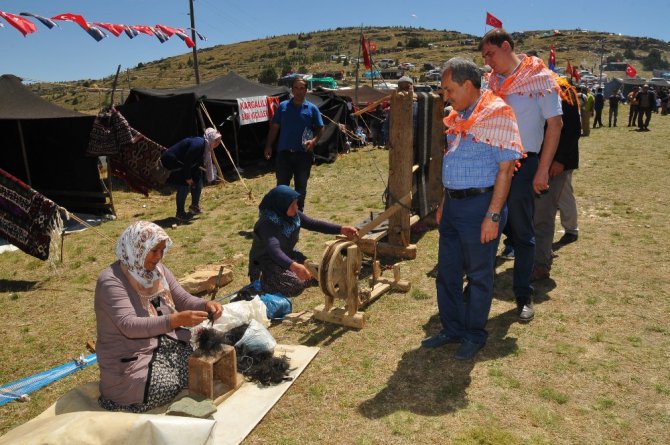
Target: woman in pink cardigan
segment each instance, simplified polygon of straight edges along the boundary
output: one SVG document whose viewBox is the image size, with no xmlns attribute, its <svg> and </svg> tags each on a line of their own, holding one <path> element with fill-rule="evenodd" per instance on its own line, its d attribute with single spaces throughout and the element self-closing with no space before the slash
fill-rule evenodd
<svg viewBox="0 0 670 445">
<path fill-rule="evenodd" d="M 114 411 L 144 412 L 170 402 L 188 383 L 188 358 L 192 352 L 188 327 L 195 326 L 207 319 L 210 313 L 215 319 L 221 316 L 222 308 L 218 302 L 199 299 L 186 292 L 167 267 L 159 263 L 173 242 L 163 229 L 151 222 L 137 221 L 127 228 L 117 241 L 116 254 L 118 260 L 100 274 L 95 291 L 95 310 L 97 326 L 96 349 L 100 372 L 100 394 L 99 403 L 103 408 Z"/>
</svg>

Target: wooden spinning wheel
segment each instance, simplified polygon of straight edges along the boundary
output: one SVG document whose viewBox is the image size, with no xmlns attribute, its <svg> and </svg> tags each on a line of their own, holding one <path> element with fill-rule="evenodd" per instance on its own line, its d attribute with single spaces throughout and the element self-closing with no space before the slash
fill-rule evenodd
<svg viewBox="0 0 670 445">
<path fill-rule="evenodd" d="M 319 285 L 326 298 L 325 311 L 330 310 L 333 306 L 335 299 L 346 299 L 347 314 L 352 315 L 356 313 L 361 304 L 358 291 L 358 278 L 361 268 L 362 256 L 358 247 L 354 242 L 345 240 L 338 240 L 329 244 L 324 252 L 319 268 Z"/>
</svg>

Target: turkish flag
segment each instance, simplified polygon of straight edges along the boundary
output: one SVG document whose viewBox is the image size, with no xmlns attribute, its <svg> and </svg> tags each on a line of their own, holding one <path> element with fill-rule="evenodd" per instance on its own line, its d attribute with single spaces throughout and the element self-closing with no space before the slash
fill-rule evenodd
<svg viewBox="0 0 670 445">
<path fill-rule="evenodd" d="M 486 18 L 486 24 L 495 28 L 502 28 L 503 25 L 501 21 L 497 18 L 488 12 L 487 11 Z"/>
<path fill-rule="evenodd" d="M 164 33 L 169 37 L 170 37 L 178 32 L 178 29 L 163 25 L 157 24 L 156 27 Z"/>
<path fill-rule="evenodd" d="M 88 31 L 89 27 L 85 19 L 80 15 L 69 13 L 62 13 L 50 18 L 53 20 L 71 21 L 76 23 L 80 25 L 84 29 Z"/>
<path fill-rule="evenodd" d="M 273 97 L 269 96 L 265 99 L 267 99 L 268 113 L 268 120 L 270 120 L 271 121 L 280 103 L 279 98 L 277 97 Z"/>
<path fill-rule="evenodd" d="M 573 67 L 572 77 L 573 76 L 579 83 L 581 80 L 581 75 L 578 70 L 577 67 Z"/>
<path fill-rule="evenodd" d="M 377 47 L 376 42 L 368 40 L 369 51 L 372 53 L 376 53 L 377 49 Z"/>
<path fill-rule="evenodd" d="M 101 27 L 107 30 L 117 37 L 122 33 L 124 32 L 124 25 L 118 24 L 113 24 L 101 22 L 94 22 L 94 25 Z"/>
<path fill-rule="evenodd" d="M 32 33 L 37 31 L 35 24 L 28 20 L 22 17 L 9 13 L 0 11 L 0 17 L 2 17 L 11 25 L 24 35 L 24 38 L 28 34 Z"/>
<path fill-rule="evenodd" d="M 141 33 L 143 33 L 150 36 L 154 36 L 154 34 L 152 30 L 152 27 L 145 25 L 131 25 L 131 28 Z"/>
<path fill-rule="evenodd" d="M 637 72 L 635 68 L 629 64 L 627 64 L 626 71 L 627 76 L 633 78 L 635 78 L 637 74 Z"/>
<path fill-rule="evenodd" d="M 367 44 L 363 34 L 361 34 L 361 43 L 362 49 L 365 68 L 369 70 L 371 69 L 371 62 Z"/>
</svg>

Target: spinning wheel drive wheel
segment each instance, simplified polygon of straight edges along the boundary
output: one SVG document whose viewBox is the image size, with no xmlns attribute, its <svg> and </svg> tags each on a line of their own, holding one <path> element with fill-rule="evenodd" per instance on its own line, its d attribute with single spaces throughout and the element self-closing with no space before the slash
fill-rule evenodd
<svg viewBox="0 0 670 445">
<path fill-rule="evenodd" d="M 322 291 L 327 297 L 326 304 L 327 308 L 332 307 L 333 299 L 342 299 L 347 300 L 347 307 L 350 312 L 355 312 L 358 308 L 359 303 L 357 289 L 358 285 L 357 281 L 361 268 L 362 260 L 362 256 L 359 249 L 353 242 L 344 240 L 338 240 L 329 245 L 324 252 L 319 269 L 319 284 Z"/>
</svg>

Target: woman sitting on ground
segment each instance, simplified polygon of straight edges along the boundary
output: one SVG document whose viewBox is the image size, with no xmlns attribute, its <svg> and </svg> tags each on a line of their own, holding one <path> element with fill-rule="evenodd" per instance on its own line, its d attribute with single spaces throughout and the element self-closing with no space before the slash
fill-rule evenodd
<svg viewBox="0 0 670 445">
<path fill-rule="evenodd" d="M 260 278 L 262 291 L 269 293 L 280 293 L 287 296 L 297 296 L 308 286 L 312 276 L 308 269 L 303 264 L 306 258 L 301 252 L 295 249 L 301 228 L 327 234 L 342 234 L 352 239 L 358 232 L 356 228 L 351 226 L 342 226 L 310 218 L 298 209 L 298 193 L 287 185 L 280 185 L 269 191 L 262 200 L 259 206 L 259 218 L 254 227 L 253 242 L 249 256 L 249 276 L 252 281 Z"/>
<path fill-rule="evenodd" d="M 188 358 L 192 352 L 188 327 L 197 325 L 208 318 L 208 314 L 216 320 L 222 314 L 222 308 L 219 303 L 194 297 L 183 289 L 169 269 L 159 262 L 173 243 L 164 230 L 153 222 L 139 221 L 129 226 L 117 240 L 116 253 L 118 260 L 100 274 L 95 291 L 95 309 L 97 328 L 96 349 L 100 372 L 100 406 L 108 410 L 140 413 L 170 402 L 188 383 Z"/>
</svg>

